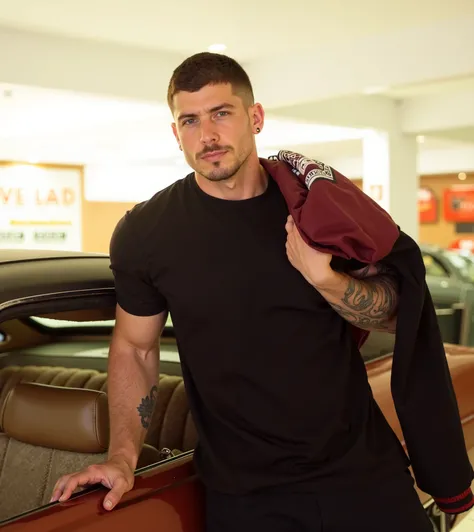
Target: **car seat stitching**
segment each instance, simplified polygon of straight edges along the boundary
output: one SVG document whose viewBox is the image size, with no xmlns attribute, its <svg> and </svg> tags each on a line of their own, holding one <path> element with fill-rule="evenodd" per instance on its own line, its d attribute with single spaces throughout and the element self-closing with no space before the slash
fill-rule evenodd
<svg viewBox="0 0 474 532">
<path fill-rule="evenodd" d="M 5 421 L 6 405 L 7 405 L 11 395 L 13 394 L 14 389 L 12 386 L 8 392 L 3 402 L 2 408 L 0 414 L 0 428 L 4 431 L 5 431 L 4 426 Z"/>
<path fill-rule="evenodd" d="M 46 491 L 51 474 L 52 468 L 53 456 L 55 452 L 55 450 L 54 449 L 50 449 L 50 454 L 43 484 L 41 492 L 40 500 L 40 504 L 43 504 L 43 502 Z"/>
<path fill-rule="evenodd" d="M 166 408 L 162 426 L 162 428 L 161 432 L 163 432 L 163 427 L 167 421 L 168 417 L 172 414 L 169 414 L 170 406 L 174 399 L 174 397 L 178 392 L 179 387 L 183 383 L 178 381 L 175 387 L 172 392 Z M 184 423 L 182 427 L 182 429 L 180 433 L 183 437 L 183 438 L 180 438 L 179 444 L 179 448 L 182 448 L 183 445 L 184 432 L 185 427 L 186 423 L 186 416 L 184 416 Z M 160 444 L 162 439 L 161 434 L 160 435 Z"/>
<path fill-rule="evenodd" d="M 163 447 L 163 428 L 167 423 L 167 419 L 169 416 L 169 410 L 170 404 L 172 401 L 174 395 L 179 384 L 179 382 L 176 382 L 174 387 L 168 399 L 163 415 L 163 417 L 160 429 L 158 436 L 159 447 Z"/>
<path fill-rule="evenodd" d="M 0 484 L 2 479 L 4 472 L 4 467 L 6 459 L 7 453 L 8 453 L 11 441 L 11 438 L 7 436 L 8 439 L 4 454 L 3 455 L 1 458 L 0 465 Z"/>
<path fill-rule="evenodd" d="M 98 419 L 98 414 L 97 416 L 99 405 L 99 400 L 100 396 L 98 393 L 96 396 L 94 410 L 93 414 L 94 416 L 94 425 L 95 435 L 96 439 L 99 444 L 99 446 L 103 448 L 104 450 L 108 450 L 107 449 L 102 443 L 99 436 Z"/>
</svg>

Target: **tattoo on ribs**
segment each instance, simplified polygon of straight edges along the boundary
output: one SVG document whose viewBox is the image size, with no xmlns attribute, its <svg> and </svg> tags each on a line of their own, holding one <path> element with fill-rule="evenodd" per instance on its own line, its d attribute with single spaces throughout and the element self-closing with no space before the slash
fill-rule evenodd
<svg viewBox="0 0 474 532">
<path fill-rule="evenodd" d="M 137 407 L 141 420 L 143 428 L 148 429 L 150 425 L 157 398 L 157 394 L 158 390 L 156 384 L 150 389 L 150 394 L 142 399 L 141 404 Z"/>
<path fill-rule="evenodd" d="M 345 319 L 354 325 L 362 329 L 376 329 L 382 331 L 390 331 L 390 326 L 389 321 L 393 316 L 396 310 L 397 300 L 397 288 L 395 279 L 390 276 L 378 276 L 365 282 L 350 277 L 348 287 L 340 304 L 330 303 L 333 308 Z"/>
</svg>

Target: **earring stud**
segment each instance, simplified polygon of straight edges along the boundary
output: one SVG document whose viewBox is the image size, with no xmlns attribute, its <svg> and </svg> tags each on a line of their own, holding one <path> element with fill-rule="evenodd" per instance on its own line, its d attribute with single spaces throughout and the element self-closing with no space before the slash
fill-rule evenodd
<svg viewBox="0 0 474 532">
<path fill-rule="evenodd" d="M 260 133 L 261 129 L 257 127 L 256 130 L 257 133 Z"/>
</svg>

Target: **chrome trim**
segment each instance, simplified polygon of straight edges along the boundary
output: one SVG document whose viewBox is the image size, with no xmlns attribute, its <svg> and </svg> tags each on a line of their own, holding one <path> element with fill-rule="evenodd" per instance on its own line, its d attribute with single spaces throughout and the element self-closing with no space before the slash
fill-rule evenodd
<svg viewBox="0 0 474 532">
<path fill-rule="evenodd" d="M 435 308 L 436 315 L 439 316 L 454 315 L 455 312 L 454 309 L 450 308 L 437 308 L 436 310 Z"/>
<path fill-rule="evenodd" d="M 79 297 L 97 294 L 104 294 L 104 292 L 115 292 L 115 287 L 103 287 L 101 288 L 93 288 L 76 290 L 72 290 L 65 292 L 56 292 L 31 296 L 27 296 L 0 303 L 0 316 L 3 311 L 16 306 L 34 302 L 40 302 L 54 298 L 59 299 L 57 298 L 64 299 L 70 297 Z"/>
<path fill-rule="evenodd" d="M 460 339 L 459 341 L 460 345 L 469 346 L 469 342 L 470 332 L 472 325 L 472 307 L 473 303 L 471 301 L 469 305 L 464 304 L 464 309 L 462 314 L 461 323 Z"/>
</svg>

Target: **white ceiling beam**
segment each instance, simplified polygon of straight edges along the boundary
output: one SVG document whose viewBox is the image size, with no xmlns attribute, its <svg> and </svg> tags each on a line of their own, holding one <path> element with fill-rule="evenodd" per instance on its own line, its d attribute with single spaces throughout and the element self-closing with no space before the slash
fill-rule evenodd
<svg viewBox="0 0 474 532">
<path fill-rule="evenodd" d="M 350 45 L 327 43 L 318 39 L 318 26 L 310 23 L 301 30 L 314 32 L 314 47 L 301 53 L 281 55 L 250 64 L 247 69 L 252 79 L 257 97 L 268 109 L 272 109 L 342 96 L 360 94 L 369 89 L 396 87 L 467 76 L 474 74 L 474 16 L 445 20 L 440 23 L 352 41 Z"/>
<path fill-rule="evenodd" d="M 397 126 L 399 103 L 389 98 L 382 96 L 366 96 L 357 95 L 353 96 L 346 96 L 315 102 L 311 102 L 285 107 L 270 110 L 269 115 L 276 118 L 286 118 L 341 127 L 350 127 L 360 129 L 370 128 L 375 129 L 391 129 Z"/>
<path fill-rule="evenodd" d="M 407 134 L 419 135 L 421 134 L 442 136 L 454 131 L 460 134 L 464 131 L 474 131 L 474 89 L 440 94 L 432 94 L 414 97 L 402 101 L 398 101 L 382 96 L 350 96 L 274 109 L 270 111 L 271 116 L 277 118 L 287 118 L 342 127 L 350 127 L 362 129 L 368 128 L 382 130 L 389 130 L 400 127 L 401 131 Z M 471 140 L 474 133 L 470 133 Z"/>
<path fill-rule="evenodd" d="M 422 134 L 474 127 L 474 89 L 464 91 L 459 91 L 446 94 L 435 94 L 420 96 L 408 99 L 403 102 L 401 106 L 401 110 L 402 130 L 407 133 Z"/>
<path fill-rule="evenodd" d="M 136 48 L 81 39 L 22 31 L 0 26 L 0 82 L 88 93 L 121 98 L 165 102 L 168 83 L 173 71 L 185 57 L 178 54 L 169 52 L 157 52 Z"/>
</svg>

